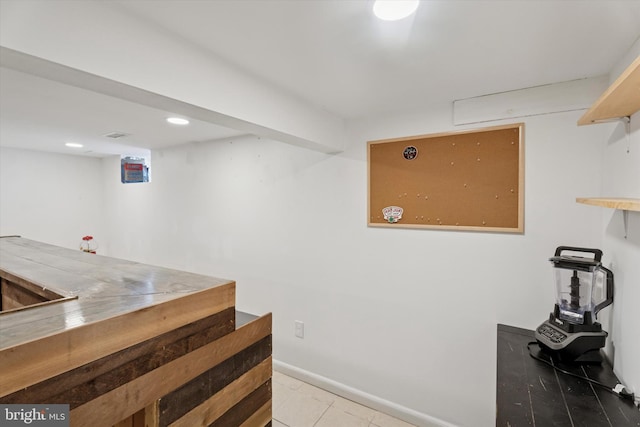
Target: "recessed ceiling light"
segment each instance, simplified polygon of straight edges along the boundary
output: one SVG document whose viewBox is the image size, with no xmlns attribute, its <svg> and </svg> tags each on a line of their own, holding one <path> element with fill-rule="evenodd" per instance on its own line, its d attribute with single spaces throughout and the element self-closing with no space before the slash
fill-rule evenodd
<svg viewBox="0 0 640 427">
<path fill-rule="evenodd" d="M 65 142 L 65 146 L 73 148 L 82 148 L 83 146 L 83 144 L 75 143 L 71 142 L 67 142 L 66 144 Z"/>
<path fill-rule="evenodd" d="M 169 117 L 171 118 L 167 118 L 167 122 L 178 125 L 185 125 L 189 124 L 189 120 L 183 118 L 175 117 Z"/>
<path fill-rule="evenodd" d="M 375 0 L 373 7 L 374 14 L 381 20 L 392 21 L 403 19 L 409 16 L 415 12 L 419 4 L 419 0 Z"/>
</svg>

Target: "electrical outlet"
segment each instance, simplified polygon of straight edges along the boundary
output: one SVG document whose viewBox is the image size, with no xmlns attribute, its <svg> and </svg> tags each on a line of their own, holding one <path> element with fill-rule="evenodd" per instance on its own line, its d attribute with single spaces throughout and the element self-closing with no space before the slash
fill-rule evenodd
<svg viewBox="0 0 640 427">
<path fill-rule="evenodd" d="M 296 320 L 294 323 L 295 325 L 295 336 L 299 338 L 304 338 L 304 322 Z"/>
</svg>

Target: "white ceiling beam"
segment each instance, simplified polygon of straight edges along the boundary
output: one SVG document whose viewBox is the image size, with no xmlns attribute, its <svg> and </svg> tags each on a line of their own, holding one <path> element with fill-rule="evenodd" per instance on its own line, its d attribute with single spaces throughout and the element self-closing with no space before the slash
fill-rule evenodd
<svg viewBox="0 0 640 427">
<path fill-rule="evenodd" d="M 322 152 L 333 153 L 344 150 L 345 128 L 341 118 L 281 91 L 269 84 L 234 67 L 211 53 L 185 42 L 125 12 L 118 4 L 109 2 L 60 1 L 3 1 L 0 5 L 0 36 L 2 65 L 36 75 L 157 108 L 164 109 L 224 126 Z"/>
</svg>

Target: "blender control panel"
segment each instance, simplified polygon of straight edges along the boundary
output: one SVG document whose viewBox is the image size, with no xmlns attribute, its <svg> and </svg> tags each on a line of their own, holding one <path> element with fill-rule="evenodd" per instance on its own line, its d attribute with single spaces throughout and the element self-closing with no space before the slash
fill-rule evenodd
<svg viewBox="0 0 640 427">
<path fill-rule="evenodd" d="M 567 337 L 567 335 L 546 324 L 542 324 L 537 330 L 538 333 L 548 339 L 552 342 L 556 343 L 560 343 L 564 341 Z"/>
</svg>

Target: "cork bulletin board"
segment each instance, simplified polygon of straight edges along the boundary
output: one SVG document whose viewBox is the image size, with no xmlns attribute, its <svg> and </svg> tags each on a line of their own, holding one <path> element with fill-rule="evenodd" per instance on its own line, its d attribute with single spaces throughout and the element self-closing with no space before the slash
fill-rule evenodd
<svg viewBox="0 0 640 427">
<path fill-rule="evenodd" d="M 520 233 L 524 232 L 524 154 L 523 139 L 524 123 L 466 131 L 417 136 L 368 142 L 368 225 L 375 227 L 394 227 L 427 228 Z"/>
</svg>

